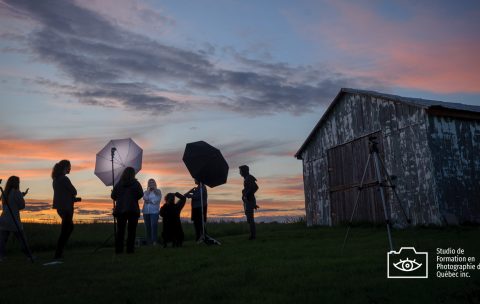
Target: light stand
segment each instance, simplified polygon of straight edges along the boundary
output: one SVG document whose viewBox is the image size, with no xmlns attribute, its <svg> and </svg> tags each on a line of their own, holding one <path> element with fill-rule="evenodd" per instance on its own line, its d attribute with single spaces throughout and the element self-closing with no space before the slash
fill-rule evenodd
<svg viewBox="0 0 480 304">
<path fill-rule="evenodd" d="M 24 235 L 23 230 L 20 229 L 20 225 L 19 224 L 14 216 L 13 212 L 9 204 L 8 199 L 5 195 L 4 192 L 3 188 L 0 186 L 1 195 L 6 206 L 14 223 L 18 233 L 26 251 L 29 258 L 32 263 L 34 263 L 34 259 L 30 249 L 27 243 Z M 2 181 L 2 179 L 1 178 L 0 181 L 0 185 Z"/>
<path fill-rule="evenodd" d="M 203 183 L 200 182 L 199 185 L 200 191 L 201 209 L 201 216 L 202 230 L 202 234 L 200 238 L 200 240 L 204 241 L 205 239 L 205 224 L 204 219 L 203 202 Z"/>
<path fill-rule="evenodd" d="M 205 224 L 204 219 L 205 219 L 203 209 L 203 185 L 205 185 L 201 182 L 199 182 L 200 193 L 201 201 L 201 208 L 202 228 L 202 234 L 198 242 L 203 242 L 208 245 L 213 245 L 213 244 L 217 245 L 221 245 L 221 243 L 219 241 L 212 238 L 206 234 Z"/>
<path fill-rule="evenodd" d="M 355 214 L 357 209 L 361 192 L 364 188 L 364 183 L 367 170 L 368 170 L 371 159 L 373 159 L 376 177 L 376 181 L 375 185 L 379 186 L 379 190 L 383 209 L 390 251 L 394 251 L 394 248 L 391 233 L 391 222 L 387 212 L 385 195 L 384 191 L 384 187 L 388 187 L 391 188 L 397 200 L 403 215 L 409 224 L 411 222 L 407 215 L 405 210 L 400 200 L 395 188 L 382 160 L 381 160 L 379 156 L 378 143 L 375 136 L 369 136 L 369 154 L 358 190 L 359 190 L 357 195 L 352 213 L 348 225 L 342 248 L 342 252 L 344 250 Z M 382 182 L 382 179 L 380 171 L 380 165 L 382 170 L 387 177 L 388 184 Z"/>
<path fill-rule="evenodd" d="M 114 246 L 116 243 L 117 234 L 116 231 L 116 219 L 115 215 L 113 216 L 114 222 L 113 230 L 114 230 L 113 234 L 108 237 L 103 243 L 94 250 L 94 254 L 95 253 L 100 249 L 103 248 L 112 237 L 113 235 L 115 241 Z M 115 185 L 114 164 L 114 156 L 117 149 L 114 147 L 112 147 L 111 150 L 111 154 L 112 182 L 112 192 Z M 114 198 L 112 199 L 113 205 L 113 209 L 114 211 L 116 206 Z"/>
<path fill-rule="evenodd" d="M 112 175 L 112 192 L 115 185 L 114 165 L 114 156 L 117 148 L 113 147 L 111 149 L 111 157 Z M 115 241 L 117 236 L 116 231 L 116 218 L 117 217 L 113 216 L 114 220 L 114 235 Z M 113 209 L 114 211 L 116 206 L 114 198 L 112 199 L 113 205 Z"/>
</svg>

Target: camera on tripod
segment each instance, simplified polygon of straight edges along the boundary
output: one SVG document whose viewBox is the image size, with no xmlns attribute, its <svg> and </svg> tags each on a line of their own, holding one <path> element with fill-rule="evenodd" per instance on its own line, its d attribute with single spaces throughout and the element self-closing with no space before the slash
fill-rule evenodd
<svg viewBox="0 0 480 304">
<path fill-rule="evenodd" d="M 369 143 L 369 147 L 370 153 L 374 152 L 378 153 L 378 147 L 377 136 L 372 135 L 368 137 Z"/>
</svg>

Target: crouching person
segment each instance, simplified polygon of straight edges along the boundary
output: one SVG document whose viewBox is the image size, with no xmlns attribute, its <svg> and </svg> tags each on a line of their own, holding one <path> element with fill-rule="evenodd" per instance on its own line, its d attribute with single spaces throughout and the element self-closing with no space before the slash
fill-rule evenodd
<svg viewBox="0 0 480 304">
<path fill-rule="evenodd" d="M 162 234 L 164 248 L 171 242 L 173 247 L 181 247 L 183 243 L 184 238 L 184 234 L 182 226 L 180 219 L 180 213 L 184 206 L 186 201 L 186 197 L 180 193 L 176 192 L 177 193 L 168 193 L 165 197 L 165 201 L 164 205 L 160 208 L 160 215 L 163 219 L 163 229 Z M 179 198 L 179 202 L 175 203 L 175 198 Z"/>
</svg>

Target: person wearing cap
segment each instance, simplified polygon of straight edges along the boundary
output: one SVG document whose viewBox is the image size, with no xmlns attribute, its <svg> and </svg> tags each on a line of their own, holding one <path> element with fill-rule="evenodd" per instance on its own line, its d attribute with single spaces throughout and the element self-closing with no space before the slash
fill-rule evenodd
<svg viewBox="0 0 480 304">
<path fill-rule="evenodd" d="M 250 229 L 250 235 L 249 240 L 256 240 L 256 228 L 254 218 L 254 211 L 260 207 L 256 203 L 255 193 L 258 189 L 258 186 L 256 182 L 256 178 L 249 173 L 249 168 L 246 164 L 239 167 L 240 174 L 244 179 L 244 187 L 242 191 L 242 200 L 244 205 L 244 209 L 248 224 Z"/>
</svg>

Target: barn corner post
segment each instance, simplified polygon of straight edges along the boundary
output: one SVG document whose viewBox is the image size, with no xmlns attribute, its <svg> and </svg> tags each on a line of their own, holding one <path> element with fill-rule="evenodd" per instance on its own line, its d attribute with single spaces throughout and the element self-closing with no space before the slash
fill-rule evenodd
<svg viewBox="0 0 480 304">
<path fill-rule="evenodd" d="M 432 174 L 437 186 L 436 196 L 440 215 L 438 221 L 443 224 L 454 225 L 465 223 L 480 224 L 480 152 L 480 112 L 450 109 L 431 108 L 427 110 L 428 120 L 428 143 L 431 151 L 436 151 L 432 157 Z"/>
<path fill-rule="evenodd" d="M 304 192 L 305 208 L 306 214 L 305 218 L 307 227 L 313 226 L 315 222 L 314 217 L 315 219 L 315 211 L 313 201 L 315 200 L 311 196 L 311 191 L 309 191 L 310 187 L 309 185 L 311 173 L 313 171 L 311 167 L 311 162 L 305 162 L 305 155 L 298 155 L 294 155 L 297 159 L 302 161 L 303 180 L 304 186 Z"/>
<path fill-rule="evenodd" d="M 480 153 L 474 153 L 480 151 L 480 107 L 469 106 L 412 98 L 354 89 L 341 89 L 298 151 L 295 156 L 302 161 L 307 225 L 336 225 L 346 221 L 353 208 L 353 203 L 361 177 L 361 172 L 368 156 L 368 137 L 373 135 L 379 138 L 379 156 L 384 164 L 387 174 L 395 176 L 395 188 L 408 216 L 414 225 L 445 224 L 444 215 L 450 212 L 463 221 L 480 222 L 480 205 L 478 201 L 480 196 Z M 374 189 L 374 167 L 367 169 L 366 190 L 361 194 L 358 213 L 355 220 L 375 223 L 383 220 L 383 210 L 378 193 Z M 387 211 L 395 227 L 406 227 L 402 210 L 391 190 L 386 189 Z M 461 192 L 458 187 L 458 176 L 462 177 L 460 181 Z"/>
</svg>

